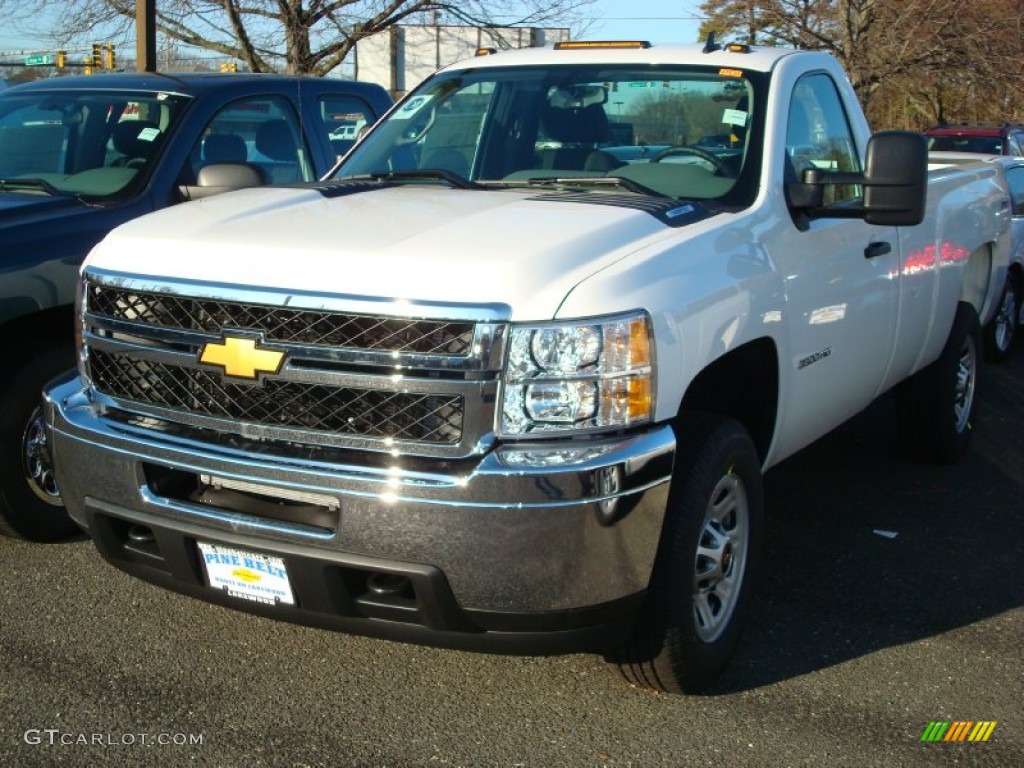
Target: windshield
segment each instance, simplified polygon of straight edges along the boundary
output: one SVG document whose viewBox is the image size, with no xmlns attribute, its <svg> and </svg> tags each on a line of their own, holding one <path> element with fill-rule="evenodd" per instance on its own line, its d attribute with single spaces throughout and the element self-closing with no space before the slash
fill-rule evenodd
<svg viewBox="0 0 1024 768">
<path fill-rule="evenodd" d="M 147 175 L 168 134 L 182 114 L 189 97 L 160 92 L 96 91 L 53 91 L 29 93 L 5 92 L 0 99 L 0 191 L 20 191 L 51 195 L 58 194 L 80 195 L 99 199 L 114 196 L 134 181 Z"/>
<path fill-rule="evenodd" d="M 760 138 L 755 126 L 762 98 L 756 77 L 714 67 L 622 66 L 562 66 L 476 69 L 437 75 L 412 93 L 349 154 L 333 177 L 444 171 L 467 180 L 488 185 L 557 179 L 618 178 L 663 195 L 747 205 L 756 193 Z"/>
</svg>

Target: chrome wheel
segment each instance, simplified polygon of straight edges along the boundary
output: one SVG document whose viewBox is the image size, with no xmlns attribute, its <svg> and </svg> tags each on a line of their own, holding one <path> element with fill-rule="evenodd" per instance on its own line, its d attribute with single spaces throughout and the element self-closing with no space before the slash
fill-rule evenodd
<svg viewBox="0 0 1024 768">
<path fill-rule="evenodd" d="M 33 411 L 26 426 L 22 440 L 22 453 L 24 477 L 30 489 L 41 501 L 56 507 L 62 506 L 59 490 L 54 473 L 43 415 L 42 406 L 37 406 Z"/>
<path fill-rule="evenodd" d="M 1008 285 L 1003 296 L 1003 300 L 996 316 L 993 320 L 993 341 L 997 349 L 1004 353 L 1008 352 L 1012 344 L 1021 315 L 1021 308 L 1017 306 L 1017 295 L 1012 285 Z"/>
<path fill-rule="evenodd" d="M 955 381 L 954 412 L 957 433 L 961 433 L 968 429 L 974 400 L 977 372 L 977 351 L 974 337 L 969 335 L 965 337 L 959 358 Z"/>
<path fill-rule="evenodd" d="M 616 654 L 622 674 L 634 684 L 674 693 L 698 693 L 712 685 L 737 647 L 750 606 L 753 584 L 757 580 L 764 529 L 764 507 L 760 457 L 747 429 L 739 422 L 712 414 L 686 413 L 680 417 L 677 434 L 686 436 L 680 441 L 659 546 L 644 605 L 629 641 Z"/>
<path fill-rule="evenodd" d="M 736 605 L 746 566 L 749 534 L 749 504 L 741 477 L 730 473 L 721 478 L 716 485 L 708 502 L 696 552 L 693 588 L 693 607 L 695 627 L 698 637 L 705 642 L 714 642 L 728 625 Z"/>
</svg>

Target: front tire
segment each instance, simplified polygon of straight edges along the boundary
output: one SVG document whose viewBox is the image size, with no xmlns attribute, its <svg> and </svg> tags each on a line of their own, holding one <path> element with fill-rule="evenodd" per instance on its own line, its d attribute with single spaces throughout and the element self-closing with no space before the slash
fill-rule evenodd
<svg viewBox="0 0 1024 768">
<path fill-rule="evenodd" d="M 1019 280 L 1012 274 L 1008 274 L 997 312 L 985 328 L 984 343 L 985 357 L 989 362 L 1000 363 L 1009 358 L 1016 338 L 1021 316 L 1021 286 Z"/>
<path fill-rule="evenodd" d="M 0 385 L 0 483 L 0 533 L 36 541 L 57 541 L 80 531 L 68 515 L 62 502 L 54 475 L 42 412 L 41 390 L 48 381 L 74 365 L 73 351 L 69 346 L 60 344 L 33 357 L 16 361 L 14 375 Z"/>
<path fill-rule="evenodd" d="M 712 685 L 726 666 L 737 646 L 748 611 L 751 593 L 758 573 L 764 526 L 763 495 L 760 460 L 748 432 L 736 421 L 711 415 L 690 415 L 681 420 L 677 459 L 659 549 L 648 590 L 647 600 L 627 645 L 619 654 L 620 669 L 631 683 L 671 693 L 699 693 Z"/>
<path fill-rule="evenodd" d="M 966 453 L 978 408 L 977 388 L 980 369 L 981 331 L 977 314 L 972 305 L 962 302 L 958 306 L 952 329 L 942 352 L 937 360 L 904 382 L 899 388 L 898 397 L 901 436 L 905 447 L 910 454 L 943 463 L 955 463 Z"/>
</svg>

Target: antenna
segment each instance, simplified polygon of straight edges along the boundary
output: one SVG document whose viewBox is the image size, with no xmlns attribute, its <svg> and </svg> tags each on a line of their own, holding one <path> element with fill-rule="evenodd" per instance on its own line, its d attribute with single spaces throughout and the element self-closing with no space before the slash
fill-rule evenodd
<svg viewBox="0 0 1024 768">
<path fill-rule="evenodd" d="M 721 46 L 715 42 L 715 31 L 709 31 L 706 43 L 703 49 L 703 53 L 707 54 L 721 49 Z"/>
</svg>

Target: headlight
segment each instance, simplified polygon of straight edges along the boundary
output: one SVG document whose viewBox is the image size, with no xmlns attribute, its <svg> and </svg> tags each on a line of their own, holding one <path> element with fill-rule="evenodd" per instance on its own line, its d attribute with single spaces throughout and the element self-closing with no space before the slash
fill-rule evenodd
<svg viewBox="0 0 1024 768">
<path fill-rule="evenodd" d="M 646 313 L 639 312 L 600 320 L 511 326 L 505 370 L 499 433 L 504 436 L 516 436 L 539 432 L 597 430 L 627 426 L 650 421 L 654 408 L 652 346 L 649 319 Z"/>
</svg>

